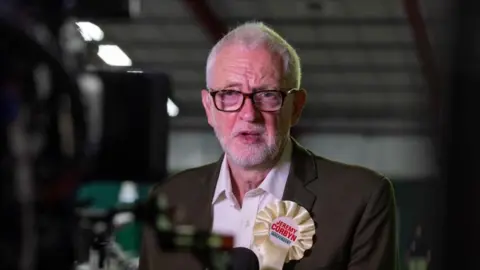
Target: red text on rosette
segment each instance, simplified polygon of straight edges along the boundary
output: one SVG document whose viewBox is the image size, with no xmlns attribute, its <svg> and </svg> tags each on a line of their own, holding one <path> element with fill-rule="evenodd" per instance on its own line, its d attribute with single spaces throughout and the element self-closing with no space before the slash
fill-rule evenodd
<svg viewBox="0 0 480 270">
<path fill-rule="evenodd" d="M 296 241 L 297 237 L 296 235 L 297 229 L 279 220 L 271 225 L 271 230 L 290 240 L 291 241 Z"/>
</svg>

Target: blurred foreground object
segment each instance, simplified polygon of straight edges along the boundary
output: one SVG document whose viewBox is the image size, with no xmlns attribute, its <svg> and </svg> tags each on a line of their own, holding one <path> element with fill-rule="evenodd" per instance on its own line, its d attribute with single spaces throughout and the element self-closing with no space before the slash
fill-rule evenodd
<svg viewBox="0 0 480 270">
<path fill-rule="evenodd" d="M 1 195 L 0 215 L 6 226 L 0 233 L 0 270 L 75 269 L 76 247 L 79 242 L 77 232 L 79 227 L 86 227 L 94 233 L 89 269 L 106 269 L 108 260 L 114 258 L 121 269 L 135 269 L 136 264 L 125 260 L 123 252 L 111 240 L 112 233 L 131 219 L 146 223 L 155 228 L 158 244 L 172 252 L 192 252 L 208 269 L 226 269 L 229 256 L 226 252 L 232 249 L 233 240 L 231 236 L 212 235 L 210 231 L 199 231 L 189 226 L 175 226 L 172 221 L 173 213 L 159 196 L 156 201 L 138 202 L 135 194 L 128 194 L 124 200 L 127 204 L 98 212 L 89 208 L 87 203 L 79 205 L 76 201 L 76 191 L 82 183 L 103 178 L 116 181 L 142 181 L 166 175 L 164 140 L 167 129 L 167 120 L 158 121 L 159 116 L 168 119 L 168 77 L 139 73 L 91 71 L 85 68 L 85 47 L 75 25 L 75 19 L 129 18 L 132 9 L 138 12 L 139 1 L 48 1 L 12 1 L 0 0 L 0 31 L 3 35 L 0 47 L 0 162 Z M 133 114 L 121 117 L 116 113 L 121 111 Z M 128 217 L 127 221 L 115 219 L 120 216 Z M 144 86 L 146 91 L 132 92 Z M 132 131 L 139 127 L 144 129 Z"/>
<path fill-rule="evenodd" d="M 478 269 L 478 246 L 480 242 L 480 182 L 478 176 L 478 170 L 480 146 L 479 142 L 480 134 L 478 127 L 478 116 L 480 112 L 479 99 L 474 97 L 480 84 L 480 32 L 478 28 L 480 24 L 480 2 L 471 0 L 451 2 L 454 7 L 450 9 L 452 26 L 450 34 L 451 40 L 451 74 L 449 87 L 445 100 L 448 112 L 443 132 L 443 156 L 441 170 L 442 175 L 446 181 L 446 216 L 447 220 L 444 240 L 442 269 Z"/>
<path fill-rule="evenodd" d="M 0 48 L 0 129 L 0 165 L 1 193 L 0 216 L 7 226 L 0 233 L 0 270 L 19 269 L 25 270 L 42 269 L 71 269 L 74 258 L 74 230 L 76 223 L 74 212 L 75 190 L 82 178 L 86 158 L 92 154 L 88 141 L 87 126 L 81 95 L 77 80 L 84 71 L 81 58 L 84 53 L 80 38 L 73 24 L 73 18 L 84 16 L 90 18 L 129 17 L 129 1 L 76 1 L 39 1 L 1 0 L 0 5 L 0 30 L 2 37 Z"/>
</svg>

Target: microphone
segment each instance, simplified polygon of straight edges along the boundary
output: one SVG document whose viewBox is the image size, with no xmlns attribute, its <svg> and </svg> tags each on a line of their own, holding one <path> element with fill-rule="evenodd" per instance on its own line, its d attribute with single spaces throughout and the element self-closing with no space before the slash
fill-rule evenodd
<svg viewBox="0 0 480 270">
<path fill-rule="evenodd" d="M 255 253 L 251 250 L 247 248 L 241 247 L 237 247 L 232 249 L 231 254 L 231 258 L 229 267 L 226 269 L 231 270 L 260 270 L 259 261 Z"/>
<path fill-rule="evenodd" d="M 281 200 L 273 202 L 267 205 L 257 214 L 253 232 L 253 241 L 251 248 L 258 258 L 261 270 L 282 270 L 285 263 L 294 260 L 299 260 L 303 258 L 304 252 L 312 247 L 313 243 L 313 237 L 315 234 L 315 224 L 309 212 L 303 207 L 292 201 Z"/>
</svg>

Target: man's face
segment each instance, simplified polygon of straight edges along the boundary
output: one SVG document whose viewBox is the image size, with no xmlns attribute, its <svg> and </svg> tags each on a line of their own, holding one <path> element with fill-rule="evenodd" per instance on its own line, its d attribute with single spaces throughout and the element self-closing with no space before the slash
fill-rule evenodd
<svg viewBox="0 0 480 270">
<path fill-rule="evenodd" d="M 208 91 L 204 90 L 202 94 L 202 101 L 210 124 L 213 128 L 222 147 L 231 162 L 246 168 L 260 165 L 275 158 L 279 152 L 289 134 L 290 127 L 297 122 L 305 101 L 305 95 L 304 91 L 288 95 L 285 99 L 284 106 L 279 111 L 271 112 L 262 112 L 255 108 L 251 99 L 247 98 L 239 111 L 233 112 L 224 112 L 217 110 Z M 239 45 L 228 45 L 218 52 L 216 59 L 210 71 L 210 83 L 209 87 L 213 90 L 236 90 L 245 93 L 250 93 L 261 90 L 275 90 L 286 91 L 290 87 L 283 82 L 283 63 L 280 56 L 270 53 L 264 46 L 249 50 Z"/>
</svg>

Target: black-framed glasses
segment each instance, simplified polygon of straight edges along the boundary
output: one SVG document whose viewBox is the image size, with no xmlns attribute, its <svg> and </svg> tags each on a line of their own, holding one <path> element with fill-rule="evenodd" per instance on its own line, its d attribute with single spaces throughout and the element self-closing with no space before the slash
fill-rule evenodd
<svg viewBox="0 0 480 270">
<path fill-rule="evenodd" d="M 287 95 L 301 90 L 294 88 L 293 89 L 283 90 L 261 90 L 250 93 L 246 93 L 236 90 L 215 90 L 209 89 L 209 92 L 212 97 L 215 106 L 217 110 L 225 112 L 238 112 L 243 106 L 247 97 L 251 100 L 255 108 L 264 112 L 274 112 L 281 109 Z"/>
</svg>

